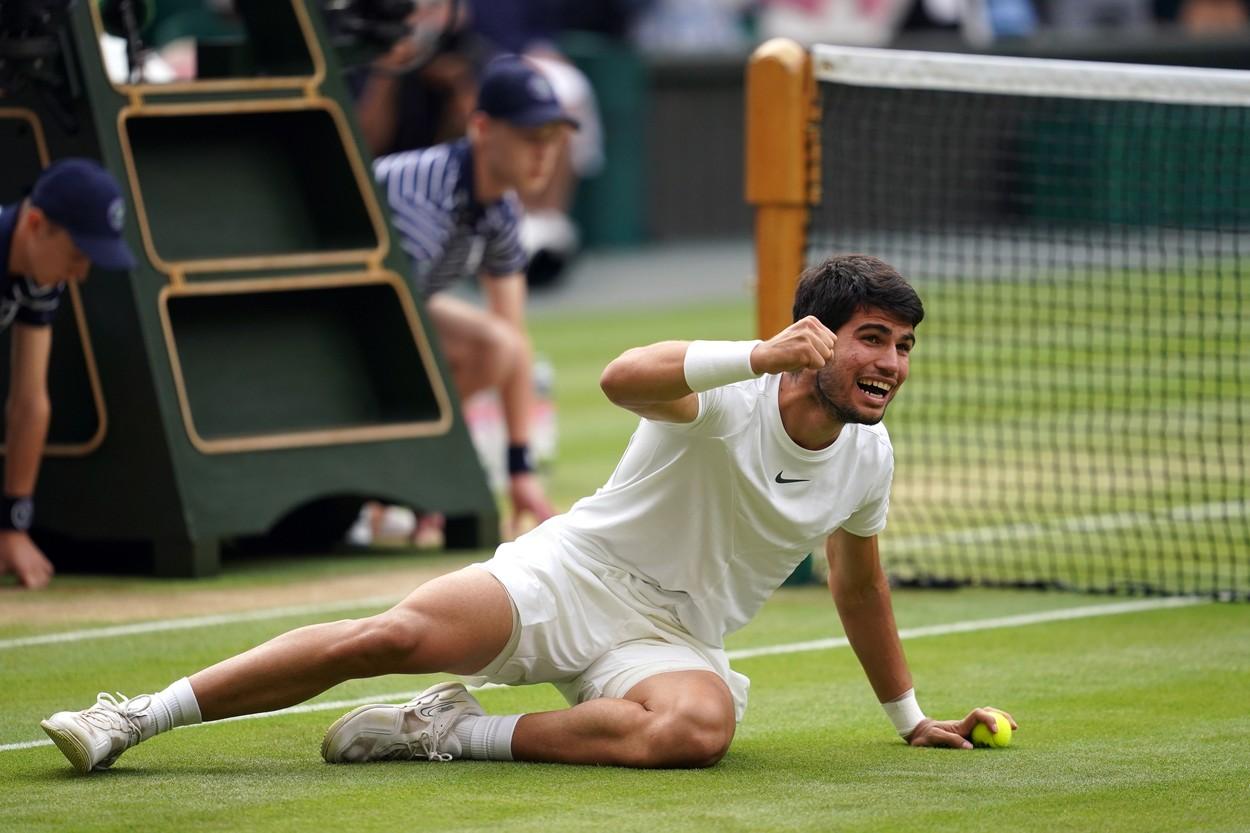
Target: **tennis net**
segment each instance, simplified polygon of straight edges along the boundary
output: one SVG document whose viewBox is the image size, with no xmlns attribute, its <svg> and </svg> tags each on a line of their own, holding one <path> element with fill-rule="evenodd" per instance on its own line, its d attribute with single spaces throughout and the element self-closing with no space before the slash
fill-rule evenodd
<svg viewBox="0 0 1250 833">
<path fill-rule="evenodd" d="M 927 305 L 909 381 L 886 420 L 896 449 L 896 480 L 883 554 L 892 577 L 904 583 L 1033 585 L 1103 592 L 1197 594 L 1243 599 L 1250 596 L 1250 73 L 816 47 L 811 54 L 818 107 L 819 200 L 810 213 L 806 261 L 852 250 L 882 257 L 911 280 Z"/>
</svg>

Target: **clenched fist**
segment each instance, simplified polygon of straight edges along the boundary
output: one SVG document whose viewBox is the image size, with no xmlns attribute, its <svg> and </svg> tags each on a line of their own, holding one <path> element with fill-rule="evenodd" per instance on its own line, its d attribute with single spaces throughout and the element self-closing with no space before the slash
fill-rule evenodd
<svg viewBox="0 0 1250 833">
<path fill-rule="evenodd" d="M 832 357 L 838 337 L 814 316 L 808 316 L 795 322 L 772 338 L 757 345 L 750 356 L 752 370 L 758 374 L 770 374 L 823 368 Z"/>
</svg>

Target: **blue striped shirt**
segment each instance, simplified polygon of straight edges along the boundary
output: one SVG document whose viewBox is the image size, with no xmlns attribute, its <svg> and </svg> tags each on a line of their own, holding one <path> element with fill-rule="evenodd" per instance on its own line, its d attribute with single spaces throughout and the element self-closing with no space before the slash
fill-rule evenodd
<svg viewBox="0 0 1250 833">
<path fill-rule="evenodd" d="M 55 317 L 66 284 L 60 283 L 46 287 L 38 285 L 28 277 L 8 273 L 8 263 L 11 250 L 11 243 L 21 203 L 0 206 L 0 331 L 4 330 L 15 320 L 33 326 L 45 326 L 51 324 Z"/>
<path fill-rule="evenodd" d="M 500 199 L 485 205 L 477 201 L 473 192 L 472 150 L 467 139 L 381 157 L 374 162 L 374 175 L 386 193 L 401 246 L 412 258 L 414 283 L 424 298 L 478 272 L 495 278 L 524 271 L 527 258 L 519 242 L 517 229 L 522 210 L 515 193 L 509 192 Z"/>
</svg>

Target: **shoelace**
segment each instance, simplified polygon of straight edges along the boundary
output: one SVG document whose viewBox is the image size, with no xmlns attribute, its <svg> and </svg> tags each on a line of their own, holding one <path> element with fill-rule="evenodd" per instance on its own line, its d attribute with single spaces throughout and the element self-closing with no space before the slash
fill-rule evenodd
<svg viewBox="0 0 1250 833">
<path fill-rule="evenodd" d="M 422 756 L 431 761 L 446 762 L 453 760 L 453 756 L 448 753 L 442 753 L 437 750 L 438 742 L 438 734 L 430 730 L 422 731 L 414 740 L 399 742 L 378 757 L 385 760 L 411 760 Z"/>
<path fill-rule="evenodd" d="M 83 720 L 99 728 L 107 730 L 121 730 L 127 733 L 132 744 L 138 742 L 142 733 L 142 728 L 139 723 L 138 715 L 148 707 L 150 698 L 147 694 L 132 700 L 119 693 L 115 696 L 107 692 L 99 692 L 95 706 L 80 713 Z"/>
</svg>

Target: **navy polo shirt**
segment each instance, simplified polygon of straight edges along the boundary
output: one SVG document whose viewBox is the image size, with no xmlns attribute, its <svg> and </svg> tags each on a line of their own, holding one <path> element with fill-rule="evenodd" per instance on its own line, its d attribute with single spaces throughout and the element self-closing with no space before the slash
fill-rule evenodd
<svg viewBox="0 0 1250 833">
<path fill-rule="evenodd" d="M 494 202 L 483 204 L 476 199 L 473 190 L 472 148 L 466 138 L 451 143 L 379 157 L 374 164 L 375 177 L 386 193 L 401 247 L 413 258 L 415 282 L 424 298 L 478 272 L 490 277 L 502 277 L 524 271 L 528 259 L 518 240 L 518 223 L 523 210 L 515 193 L 509 192 Z"/>
<path fill-rule="evenodd" d="M 24 324 L 35 326 L 48 326 L 54 320 L 65 286 L 63 282 L 50 287 L 41 287 L 27 277 L 13 274 L 8 271 L 11 244 L 21 204 L 15 203 L 0 207 L 0 330 L 6 329 L 16 320 Z"/>
</svg>

